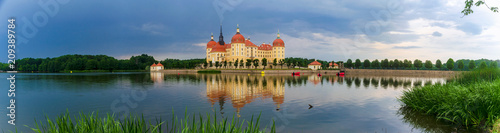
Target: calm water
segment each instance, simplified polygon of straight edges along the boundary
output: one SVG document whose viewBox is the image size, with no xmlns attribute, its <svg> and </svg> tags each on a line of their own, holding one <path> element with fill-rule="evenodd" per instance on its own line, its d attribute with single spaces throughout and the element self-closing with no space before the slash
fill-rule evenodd
<svg viewBox="0 0 500 133">
<path fill-rule="evenodd" d="M 319 77 L 314 75 L 290 76 L 215 74 L 177 75 L 170 75 L 159 73 L 80 73 L 76 74 L 56 73 L 17 73 L 16 78 L 16 124 L 19 131 L 29 131 L 24 125 L 33 126 L 34 119 L 44 120 L 45 116 L 52 118 L 68 110 L 72 115 L 82 112 L 88 113 L 94 111 L 102 113 L 114 113 L 119 116 L 131 113 L 143 114 L 148 119 L 159 117 L 166 119 L 170 118 L 173 109 L 178 116 L 182 116 L 187 107 L 188 113 L 216 113 L 221 117 L 230 117 L 235 116 L 247 119 L 262 112 L 262 127 L 270 124 L 271 120 L 275 119 L 278 132 L 285 132 L 450 132 L 455 131 L 454 126 L 436 119 L 411 110 L 402 108 L 397 99 L 406 90 L 413 86 L 446 82 L 446 78 L 410 77 L 348 77 L 326 76 Z M 8 125 L 7 108 L 8 104 L 7 89 L 9 85 L 8 80 L 3 80 L 0 84 L 4 88 L 0 99 L 3 103 L 0 128 L 4 131 L 12 130 L 14 126 Z M 1 72 L 0 77 L 7 78 L 9 74 Z M 309 108 L 310 103 L 314 108 Z"/>
</svg>

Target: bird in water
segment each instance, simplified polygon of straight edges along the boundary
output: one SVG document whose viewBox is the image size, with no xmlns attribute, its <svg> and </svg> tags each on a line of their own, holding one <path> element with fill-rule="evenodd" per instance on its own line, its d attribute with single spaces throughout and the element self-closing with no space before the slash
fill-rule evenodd
<svg viewBox="0 0 500 133">
<path fill-rule="evenodd" d="M 314 108 L 313 107 L 310 103 L 309 105 L 308 103 L 309 107 L 308 109 Z"/>
</svg>

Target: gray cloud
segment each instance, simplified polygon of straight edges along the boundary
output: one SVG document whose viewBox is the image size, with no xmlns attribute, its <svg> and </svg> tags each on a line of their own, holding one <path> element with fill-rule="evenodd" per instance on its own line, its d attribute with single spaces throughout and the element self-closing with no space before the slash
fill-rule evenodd
<svg viewBox="0 0 500 133">
<path fill-rule="evenodd" d="M 421 35 L 413 34 L 395 34 L 387 33 L 383 33 L 377 36 L 368 36 L 370 40 L 374 41 L 379 42 L 390 44 L 395 44 L 403 42 L 409 42 L 416 41 L 420 36 Z"/>
<path fill-rule="evenodd" d="M 482 26 L 469 22 L 467 22 L 459 26 L 457 26 L 457 30 L 458 29 L 468 34 L 474 35 L 478 35 L 482 33 Z"/>
<path fill-rule="evenodd" d="M 391 48 L 396 49 L 413 49 L 420 48 L 422 47 L 416 46 L 395 46 Z"/>
<path fill-rule="evenodd" d="M 435 22 L 430 24 L 431 26 L 435 26 L 443 28 L 450 28 L 451 26 L 451 25 L 439 22 Z"/>
<path fill-rule="evenodd" d="M 441 35 L 443 34 L 437 31 L 436 31 L 432 33 L 432 36 L 439 37 L 443 36 Z"/>
</svg>

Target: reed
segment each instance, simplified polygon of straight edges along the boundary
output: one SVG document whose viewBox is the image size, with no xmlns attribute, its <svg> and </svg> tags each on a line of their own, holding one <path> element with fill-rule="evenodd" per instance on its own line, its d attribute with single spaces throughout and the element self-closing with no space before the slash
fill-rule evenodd
<svg viewBox="0 0 500 133">
<path fill-rule="evenodd" d="M 398 99 L 404 104 L 404 107 L 409 107 L 432 115 L 436 115 L 439 119 L 443 119 L 453 123 L 470 127 L 484 127 L 491 128 L 500 118 L 500 69 L 485 69 L 466 73 L 451 81 L 443 85 L 439 84 L 416 87 L 410 90 L 404 91 L 403 96 Z"/>
<path fill-rule="evenodd" d="M 266 132 L 267 127 L 263 129 L 260 128 L 260 115 L 254 120 L 253 114 L 250 121 L 242 120 L 233 116 L 229 121 L 227 118 L 221 120 L 217 120 L 217 114 L 211 115 L 208 113 L 204 116 L 200 115 L 187 115 L 187 109 L 183 119 L 179 119 L 173 112 L 171 121 L 162 121 L 161 117 L 153 122 L 145 120 L 143 115 L 140 116 L 136 115 L 131 115 L 119 121 L 114 114 L 106 114 L 106 116 L 101 118 L 98 112 L 87 114 L 79 113 L 79 116 L 70 117 L 68 110 L 66 113 L 60 115 L 54 120 L 47 117 L 45 122 L 35 122 L 34 127 L 27 127 L 33 131 L 39 133 L 52 133 L 67 132 L 90 133 L 164 133 L 162 132 L 173 133 L 181 132 L 184 133 L 215 133 L 213 132 L 231 133 L 235 132 L 242 133 L 257 133 Z M 275 133 L 275 125 L 273 120 L 273 124 L 271 127 L 269 132 Z"/>
</svg>

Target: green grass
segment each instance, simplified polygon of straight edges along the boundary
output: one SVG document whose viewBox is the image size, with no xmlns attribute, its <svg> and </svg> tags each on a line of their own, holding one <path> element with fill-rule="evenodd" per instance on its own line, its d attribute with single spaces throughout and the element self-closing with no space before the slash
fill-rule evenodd
<svg viewBox="0 0 500 133">
<path fill-rule="evenodd" d="M 206 114 L 205 116 L 199 115 L 184 115 L 183 119 L 177 118 L 173 112 L 171 121 L 164 121 L 160 119 L 157 119 L 153 122 L 145 120 L 143 116 L 131 115 L 119 121 L 114 115 L 106 114 L 106 116 L 101 118 L 98 113 L 83 114 L 81 112 L 79 116 L 71 117 L 68 112 L 62 114 L 53 120 L 47 117 L 45 122 L 35 122 L 33 127 L 26 126 L 34 132 L 41 133 L 77 132 L 80 133 L 144 133 L 148 132 L 155 133 L 163 133 L 161 132 L 175 133 L 179 132 L 186 133 L 220 133 L 218 132 L 227 133 L 255 133 L 266 132 L 266 128 L 262 129 L 260 127 L 260 115 L 254 120 L 253 114 L 250 121 L 242 120 L 233 116 L 230 120 L 226 119 L 218 120 L 215 111 L 214 115 Z M 275 126 L 274 121 L 272 126 L 269 131 L 275 133 Z M 185 113 L 187 114 L 187 109 Z"/>
<path fill-rule="evenodd" d="M 221 71 L 219 70 L 201 70 L 197 71 L 197 73 L 221 73 Z"/>
<path fill-rule="evenodd" d="M 443 85 L 438 84 L 434 85 L 429 85 L 420 87 L 416 87 L 403 93 L 403 95 L 399 100 L 403 103 L 405 107 L 409 107 L 438 117 L 438 119 L 443 119 L 459 125 L 463 125 L 469 127 L 482 127 L 491 128 L 500 118 L 500 69 L 485 69 L 483 70 L 478 70 L 465 73 L 453 80 Z"/>
</svg>

